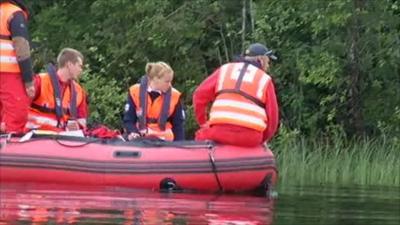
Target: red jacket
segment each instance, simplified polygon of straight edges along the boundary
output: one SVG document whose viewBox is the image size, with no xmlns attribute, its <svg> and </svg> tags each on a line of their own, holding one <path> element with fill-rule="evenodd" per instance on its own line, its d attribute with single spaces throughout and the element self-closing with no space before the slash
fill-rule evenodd
<svg viewBox="0 0 400 225">
<path fill-rule="evenodd" d="M 220 67 L 210 75 L 210 76 L 199 85 L 193 95 L 193 102 L 195 117 L 199 125 L 204 125 L 208 120 L 206 111 L 209 104 L 215 100 L 216 96 L 217 83 L 219 76 L 220 72 Z M 275 88 L 273 83 L 269 81 L 269 84 L 266 88 L 266 95 L 265 108 L 267 115 L 268 120 L 268 124 L 267 129 L 264 130 L 263 135 L 264 141 L 267 141 L 271 139 L 277 131 L 279 123 L 279 111 L 276 94 L 275 93 Z"/>
</svg>

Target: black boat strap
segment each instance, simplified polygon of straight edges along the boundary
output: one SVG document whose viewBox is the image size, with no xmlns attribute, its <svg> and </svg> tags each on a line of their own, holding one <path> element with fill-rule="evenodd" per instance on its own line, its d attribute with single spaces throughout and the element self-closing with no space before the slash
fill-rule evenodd
<svg viewBox="0 0 400 225">
<path fill-rule="evenodd" d="M 5 40 L 11 40 L 12 39 L 11 36 L 7 35 L 0 35 L 0 39 Z"/>
<path fill-rule="evenodd" d="M 211 164 L 212 168 L 212 173 L 213 171 L 217 184 L 218 184 L 219 192 L 224 192 L 224 190 L 218 175 L 217 167 L 216 167 L 214 155 L 214 149 L 210 149 L 208 152 L 209 160 Z"/>
<path fill-rule="evenodd" d="M 70 82 L 70 108 L 69 113 L 70 111 L 70 119 L 74 120 L 77 119 L 77 95 L 74 82 L 72 79 Z"/>
<path fill-rule="evenodd" d="M 148 100 L 147 96 L 148 80 L 147 76 L 143 76 L 141 79 L 140 83 L 139 94 L 139 102 L 141 110 L 139 116 L 138 114 L 139 130 L 141 130 L 146 129 L 147 125 L 147 123 L 155 123 L 154 120 L 148 120 L 147 115 Z M 172 91 L 170 87 L 167 92 L 163 93 L 162 92 L 163 99 L 164 97 L 163 103 L 158 121 L 157 121 L 161 130 L 164 131 L 166 127 L 166 123 L 167 123 L 170 106 Z"/>
<path fill-rule="evenodd" d="M 164 97 L 162 105 L 162 107 L 159 119 L 159 128 L 163 131 L 165 131 L 166 125 L 168 118 L 169 111 L 170 107 L 171 97 L 172 92 L 171 89 L 173 88 L 169 88 L 168 91 L 162 94 Z"/>
<path fill-rule="evenodd" d="M 50 76 L 53 88 L 54 96 L 55 109 L 56 117 L 58 122 L 57 127 L 59 127 L 61 119 L 63 116 L 62 104 L 62 100 L 58 77 L 56 73 L 56 69 L 55 68 L 52 64 L 48 64 L 47 69 L 49 76 Z"/>
<path fill-rule="evenodd" d="M 139 106 L 141 109 L 141 110 L 138 116 L 139 127 L 139 131 L 140 130 L 146 129 L 147 123 L 146 119 L 147 120 L 146 116 L 147 112 L 147 103 L 148 105 L 147 98 L 147 93 L 148 81 L 147 76 L 143 76 L 140 81 L 139 96 Z"/>
</svg>

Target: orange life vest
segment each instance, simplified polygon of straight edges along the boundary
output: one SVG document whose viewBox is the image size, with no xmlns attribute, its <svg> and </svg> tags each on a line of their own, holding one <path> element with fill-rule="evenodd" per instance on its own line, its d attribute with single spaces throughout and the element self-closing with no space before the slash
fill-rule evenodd
<svg viewBox="0 0 400 225">
<path fill-rule="evenodd" d="M 173 141 L 174 139 L 174 135 L 172 131 L 172 124 L 167 120 L 173 113 L 179 100 L 181 93 L 175 89 L 171 87 L 170 94 L 170 99 L 168 102 L 168 93 L 163 93 L 153 101 L 152 100 L 147 91 L 147 82 L 143 83 L 143 77 L 141 84 L 136 84 L 130 87 L 129 91 L 132 99 L 136 107 L 136 114 L 138 118 L 138 122 L 136 125 L 139 129 L 141 133 L 145 133 L 147 135 L 152 135 L 164 140 Z M 143 105 L 147 105 L 146 108 L 148 109 L 143 109 Z M 141 98 L 141 91 L 143 96 L 145 96 Z M 146 101 L 147 103 L 143 102 Z"/>
<path fill-rule="evenodd" d="M 9 24 L 12 18 L 14 13 L 19 11 L 23 12 L 27 19 L 27 14 L 23 10 L 17 6 L 9 2 L 1 2 L 0 5 L 0 72 L 15 73 L 21 73 L 20 68 L 17 60 L 16 51 L 11 36 L 11 32 L 9 28 Z"/>
<path fill-rule="evenodd" d="M 51 77 L 49 73 L 43 73 L 39 74 L 41 82 L 40 95 L 32 103 L 29 112 L 28 117 L 28 121 L 26 127 L 29 129 L 43 129 L 50 130 L 61 131 L 65 129 L 66 122 L 70 119 L 76 119 L 76 109 L 85 99 L 85 94 L 82 88 L 79 84 L 72 80 L 70 84 L 61 94 L 61 115 L 62 116 L 58 117 L 56 111 L 56 106 L 55 93 Z M 75 104 L 72 103 L 74 94 L 75 92 L 76 100 Z M 85 121 L 78 121 L 78 122 L 85 123 Z"/>
<path fill-rule="evenodd" d="M 249 128 L 259 131 L 264 131 L 267 126 L 267 117 L 265 109 L 266 95 L 266 88 L 271 79 L 264 71 L 248 63 L 228 63 L 221 67 L 216 89 L 217 96 L 211 107 L 209 124 L 231 124 Z"/>
</svg>

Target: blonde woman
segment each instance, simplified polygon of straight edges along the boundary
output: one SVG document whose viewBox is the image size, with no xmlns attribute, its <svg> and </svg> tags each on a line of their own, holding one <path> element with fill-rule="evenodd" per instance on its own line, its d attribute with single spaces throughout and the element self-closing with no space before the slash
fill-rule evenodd
<svg viewBox="0 0 400 225">
<path fill-rule="evenodd" d="M 174 72 L 170 66 L 164 62 L 155 62 L 153 63 L 147 63 L 145 67 L 146 75 L 142 77 L 140 83 L 134 85 L 129 88 L 128 97 L 124 112 L 123 123 L 125 129 L 127 133 L 128 140 L 133 140 L 142 137 L 155 137 L 167 141 L 184 140 L 184 121 L 185 117 L 183 107 L 180 99 L 181 93 L 172 87 Z"/>
</svg>

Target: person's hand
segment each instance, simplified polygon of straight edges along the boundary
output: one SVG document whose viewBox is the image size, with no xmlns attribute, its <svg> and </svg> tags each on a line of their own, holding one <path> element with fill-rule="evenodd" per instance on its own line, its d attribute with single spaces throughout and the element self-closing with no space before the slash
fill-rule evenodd
<svg viewBox="0 0 400 225">
<path fill-rule="evenodd" d="M 129 141 L 139 138 L 141 135 L 139 133 L 132 132 L 128 135 L 128 139 Z"/>
<path fill-rule="evenodd" d="M 66 130 L 69 131 L 76 131 L 80 129 L 79 124 L 76 120 L 69 120 L 67 121 Z"/>
<path fill-rule="evenodd" d="M 25 83 L 25 88 L 27 95 L 30 99 L 33 99 L 35 95 L 35 87 L 33 83 L 34 82 L 29 82 Z"/>
<path fill-rule="evenodd" d="M 1 122 L 0 125 L 0 132 L 6 132 L 6 126 L 5 122 Z"/>
<path fill-rule="evenodd" d="M 200 128 L 209 128 L 210 127 L 209 122 L 207 122 L 201 125 L 200 124 Z"/>
</svg>

